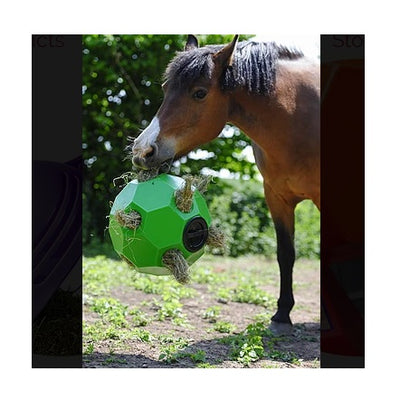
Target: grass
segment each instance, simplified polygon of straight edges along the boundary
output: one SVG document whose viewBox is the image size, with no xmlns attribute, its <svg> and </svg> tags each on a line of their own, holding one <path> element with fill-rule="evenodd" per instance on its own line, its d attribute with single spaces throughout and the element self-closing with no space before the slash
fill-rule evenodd
<svg viewBox="0 0 400 400">
<path fill-rule="evenodd" d="M 201 332 L 207 340 L 225 346 L 226 350 L 225 359 L 246 367 L 253 363 L 267 359 L 272 361 L 301 365 L 302 361 L 300 356 L 279 346 L 282 340 L 273 336 L 267 328 L 276 305 L 276 299 L 266 288 L 273 286 L 277 292 L 277 268 L 268 268 L 268 262 L 260 257 L 250 257 L 239 259 L 231 259 L 206 255 L 193 266 L 191 284 L 183 287 L 172 278 L 167 276 L 158 277 L 137 273 L 129 268 L 124 262 L 110 259 L 104 256 L 84 257 L 83 262 L 84 303 L 83 352 L 87 361 L 100 352 L 106 355 L 102 360 L 103 366 L 116 366 L 128 362 L 121 355 L 131 351 L 132 343 L 141 343 L 146 345 L 158 355 L 158 362 L 166 365 L 179 364 L 201 368 L 212 368 L 222 361 L 209 353 L 206 346 L 199 348 L 191 337 L 197 327 L 191 325 L 186 303 L 195 304 L 192 309 L 205 325 Z M 251 304 L 255 311 L 249 322 L 239 328 L 230 318 L 230 304 Z M 318 263 L 298 262 L 297 268 L 302 268 L 306 271 L 316 269 Z M 139 302 L 133 303 L 131 295 L 136 291 L 142 294 Z M 202 300 L 198 296 L 206 296 L 206 306 L 202 309 Z M 308 341 L 312 342 L 314 338 L 305 336 Z M 129 293 L 126 298 L 122 293 Z"/>
</svg>

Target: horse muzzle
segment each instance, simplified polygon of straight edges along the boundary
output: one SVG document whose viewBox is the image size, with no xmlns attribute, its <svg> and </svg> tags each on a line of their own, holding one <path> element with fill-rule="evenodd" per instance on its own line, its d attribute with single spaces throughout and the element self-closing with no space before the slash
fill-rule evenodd
<svg viewBox="0 0 400 400">
<path fill-rule="evenodd" d="M 142 148 L 136 147 L 135 144 L 132 148 L 132 162 L 135 167 L 142 169 L 148 169 L 156 165 L 156 161 L 158 153 L 158 146 L 155 144 L 147 146 L 149 147 Z"/>
<path fill-rule="evenodd" d="M 137 168 L 143 169 L 158 168 L 164 167 L 168 164 L 168 170 L 175 155 L 175 151 L 167 146 L 163 146 L 160 144 L 154 143 L 150 145 L 143 148 L 135 144 L 133 145 L 132 150 L 132 161 L 133 165 Z"/>
</svg>

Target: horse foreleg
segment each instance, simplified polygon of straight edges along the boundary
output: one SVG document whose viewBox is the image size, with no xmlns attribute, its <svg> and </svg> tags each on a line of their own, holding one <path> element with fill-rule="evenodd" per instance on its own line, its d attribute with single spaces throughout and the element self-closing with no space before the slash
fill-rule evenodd
<svg viewBox="0 0 400 400">
<path fill-rule="evenodd" d="M 289 315 L 295 303 L 293 295 L 292 284 L 293 267 L 295 259 L 294 236 L 294 210 L 296 205 L 295 201 L 291 202 L 274 192 L 268 184 L 264 184 L 265 193 L 267 204 L 274 222 L 277 240 L 277 255 L 280 272 L 280 291 L 279 298 L 277 303 L 278 309 L 272 319 L 271 329 L 275 330 L 278 333 L 282 334 L 291 332 L 292 328 L 292 323 Z"/>
</svg>

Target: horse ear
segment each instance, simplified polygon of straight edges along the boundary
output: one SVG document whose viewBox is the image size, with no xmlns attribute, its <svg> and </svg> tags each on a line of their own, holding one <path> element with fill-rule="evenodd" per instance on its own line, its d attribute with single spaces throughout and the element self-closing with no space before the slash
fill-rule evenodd
<svg viewBox="0 0 400 400">
<path fill-rule="evenodd" d="M 234 52 L 239 35 L 235 35 L 231 43 L 230 43 L 225 46 L 219 51 L 213 55 L 213 61 L 217 64 L 223 67 L 225 67 L 232 66 L 233 62 L 233 58 Z"/>
<path fill-rule="evenodd" d="M 193 35 L 188 35 L 187 41 L 185 47 L 185 51 L 193 49 L 198 48 L 198 42 L 197 38 Z"/>
</svg>

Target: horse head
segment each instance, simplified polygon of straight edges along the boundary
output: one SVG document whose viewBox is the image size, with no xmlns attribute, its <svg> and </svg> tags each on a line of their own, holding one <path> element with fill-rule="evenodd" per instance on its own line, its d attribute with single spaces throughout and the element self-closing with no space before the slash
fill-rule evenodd
<svg viewBox="0 0 400 400">
<path fill-rule="evenodd" d="M 218 136 L 227 121 L 229 109 L 228 94 L 221 90 L 221 78 L 226 70 L 231 66 L 235 47 L 238 38 L 237 34 L 230 44 L 223 46 L 214 46 L 198 47 L 198 42 L 194 35 L 189 35 L 184 51 L 178 53 L 168 66 L 165 73 L 165 79 L 162 87 L 164 94 L 163 102 L 147 128 L 134 140 L 132 148 L 132 161 L 135 166 L 145 169 L 158 167 L 164 163 L 181 157 L 197 147 L 210 141 Z"/>
</svg>

